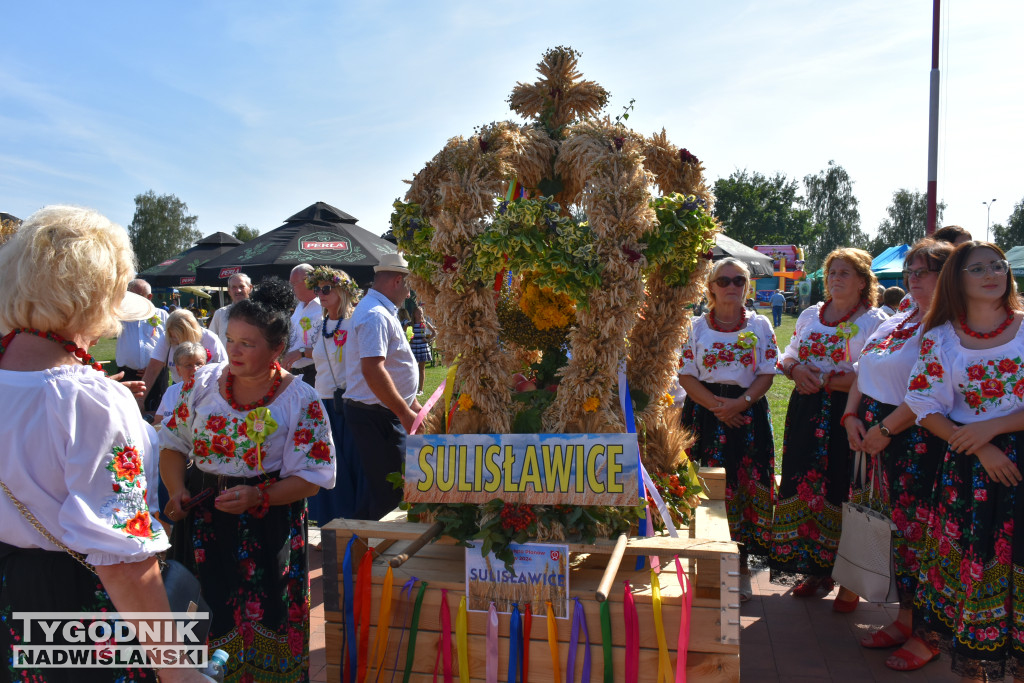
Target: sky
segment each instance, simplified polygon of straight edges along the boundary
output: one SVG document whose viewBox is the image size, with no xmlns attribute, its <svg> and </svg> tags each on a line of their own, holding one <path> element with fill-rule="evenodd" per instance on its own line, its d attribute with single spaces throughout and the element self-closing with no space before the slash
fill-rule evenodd
<svg viewBox="0 0 1024 683">
<path fill-rule="evenodd" d="M 187 204 L 204 236 L 243 223 L 266 232 L 315 201 L 325 201 L 359 218 L 359 224 L 379 235 L 388 229 L 392 201 L 404 195 L 406 183 L 451 137 L 472 135 L 474 127 L 501 119 L 521 122 L 505 101 L 516 83 L 536 81 L 535 66 L 547 48 L 565 44 L 581 51 L 580 71 L 612 92 L 607 114 L 614 116 L 635 99 L 628 124 L 647 136 L 660 130 L 704 161 L 708 183 L 742 169 L 801 180 L 835 161 L 852 176 L 864 230 L 873 235 L 897 189 L 926 190 L 932 3 L 924 0 L 777 0 L 527 3 L 278 1 L 112 2 L 2 2 L 0 8 L 0 210 L 24 218 L 47 204 L 68 203 L 93 207 L 123 226 L 131 223 L 137 193 L 174 194 Z M 1024 134 L 1024 4 L 1018 0 L 943 1 L 938 195 L 947 205 L 942 224 L 960 224 L 981 238 L 992 198 L 991 222 L 1004 224 L 1014 205 L 1024 200 Z"/>
</svg>

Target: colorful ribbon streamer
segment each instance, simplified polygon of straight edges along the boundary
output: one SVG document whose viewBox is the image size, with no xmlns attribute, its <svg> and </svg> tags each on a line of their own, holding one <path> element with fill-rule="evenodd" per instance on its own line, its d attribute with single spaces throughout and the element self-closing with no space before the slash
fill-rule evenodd
<svg viewBox="0 0 1024 683">
<path fill-rule="evenodd" d="M 691 624 L 691 618 L 694 593 L 686 575 L 683 571 L 679 557 L 677 554 L 675 560 L 678 581 L 683 591 L 680 609 L 680 624 L 677 649 L 676 683 L 687 683 L 686 666 Z"/>
<path fill-rule="evenodd" d="M 499 658 L 498 643 L 498 618 L 495 603 L 491 602 L 488 611 L 488 619 L 486 629 L 486 651 L 485 674 L 487 683 L 497 683 Z"/>
<path fill-rule="evenodd" d="M 270 409 L 264 406 L 251 410 L 247 415 L 245 420 L 246 434 L 247 438 L 256 445 L 257 453 L 257 464 L 258 468 L 262 473 L 264 470 L 262 463 L 261 446 L 265 439 L 276 431 L 278 425 L 271 415 Z"/>
<path fill-rule="evenodd" d="M 401 652 L 401 647 L 407 625 L 408 617 L 410 611 L 406 600 L 412 600 L 412 590 L 419 579 L 413 575 L 404 585 L 400 593 L 400 599 L 407 598 L 403 603 L 403 613 L 401 618 L 402 628 L 399 632 L 399 640 L 396 649 L 396 654 L 392 670 L 391 683 L 393 683 L 398 669 L 398 662 Z"/>
<path fill-rule="evenodd" d="M 440 608 L 439 619 L 441 626 L 441 636 L 438 643 L 438 654 L 435 664 L 434 681 L 436 683 L 438 662 L 442 665 L 444 683 L 453 683 L 453 672 L 451 652 L 452 648 L 450 611 L 447 596 L 447 589 L 442 589 L 442 596 Z"/>
<path fill-rule="evenodd" d="M 532 624 L 532 612 L 531 603 L 527 603 L 524 610 L 523 625 L 524 640 L 522 652 L 523 656 L 522 675 L 522 683 L 528 683 L 528 676 L 530 647 Z"/>
<path fill-rule="evenodd" d="M 613 658 L 611 626 L 610 607 L 610 602 L 606 600 L 600 603 L 600 614 L 602 637 L 603 663 L 603 679 L 604 683 L 614 683 Z"/>
<path fill-rule="evenodd" d="M 672 683 L 672 664 L 668 651 L 662 615 L 662 601 L 660 593 L 660 583 L 658 575 L 655 571 L 651 570 L 652 603 L 654 624 L 656 633 L 659 652 L 658 669 L 655 683 Z"/>
<path fill-rule="evenodd" d="M 406 655 L 406 659 L 403 679 L 403 683 L 409 683 L 412 667 L 415 657 L 415 651 L 421 607 L 428 582 L 423 580 L 420 584 L 411 618 L 410 635 Z"/>
<path fill-rule="evenodd" d="M 510 618 L 508 672 L 507 683 L 516 683 L 520 669 L 520 658 L 522 634 L 521 629 L 521 617 L 517 603 L 513 603 L 513 607 Z"/>
<path fill-rule="evenodd" d="M 558 641 L 558 632 L 556 619 L 551 601 L 546 601 L 546 616 L 548 641 L 552 662 L 552 667 L 553 679 L 556 681 L 561 681 L 561 674 Z"/>
<path fill-rule="evenodd" d="M 639 627 L 637 610 L 629 581 L 624 582 L 624 595 L 623 606 L 626 650 L 625 657 L 625 683 L 637 683 L 639 672 Z"/>
<path fill-rule="evenodd" d="M 467 604 L 465 595 L 462 595 L 460 602 L 456 625 L 457 649 L 459 668 L 460 683 L 470 683 L 469 665 L 468 656 L 468 625 Z"/>
<path fill-rule="evenodd" d="M 369 547 L 361 559 L 356 582 L 355 613 L 357 620 L 358 644 L 357 675 L 356 680 L 365 681 L 367 673 L 369 642 L 370 615 L 372 599 L 372 573 L 373 551 Z"/>
<path fill-rule="evenodd" d="M 391 617 L 393 594 L 393 571 L 389 564 L 382 587 L 381 605 L 379 609 L 373 659 L 374 665 L 373 674 L 367 676 L 366 681 L 375 680 L 379 677 L 382 669 L 387 647 Z"/>
<path fill-rule="evenodd" d="M 345 622 L 345 646 L 348 657 L 343 660 L 343 681 L 350 683 L 355 683 L 357 660 L 356 628 L 354 613 L 354 586 L 352 570 L 352 546 L 358 537 L 354 534 L 348 542 L 343 559 L 343 611 Z"/>
<path fill-rule="evenodd" d="M 422 407 L 416 417 L 409 433 L 410 435 L 414 435 L 423 421 L 429 413 L 431 409 L 439 399 L 447 385 L 447 379 L 441 383 Z"/>
<path fill-rule="evenodd" d="M 581 681 L 585 683 L 589 683 L 591 670 L 591 657 L 589 635 L 583 606 L 578 597 L 576 597 L 570 638 L 567 668 L 567 683 L 575 683 L 575 656 L 579 641 L 579 634 L 582 629 L 584 635 L 585 643 Z"/>
</svg>

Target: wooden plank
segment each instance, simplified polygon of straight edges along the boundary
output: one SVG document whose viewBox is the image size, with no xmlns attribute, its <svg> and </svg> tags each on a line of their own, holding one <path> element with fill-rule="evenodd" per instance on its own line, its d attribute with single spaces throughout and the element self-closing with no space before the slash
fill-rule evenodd
<svg viewBox="0 0 1024 683">
<path fill-rule="evenodd" d="M 710 467 L 701 467 L 698 471 L 698 475 L 704 483 L 705 493 L 710 500 L 724 500 L 726 486 L 725 469 L 721 467 L 714 468 Z"/>
</svg>

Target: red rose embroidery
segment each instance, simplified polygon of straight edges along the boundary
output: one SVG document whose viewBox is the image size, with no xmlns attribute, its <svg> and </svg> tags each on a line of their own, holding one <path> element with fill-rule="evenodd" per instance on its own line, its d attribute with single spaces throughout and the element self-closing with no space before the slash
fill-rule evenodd
<svg viewBox="0 0 1024 683">
<path fill-rule="evenodd" d="M 1006 358 L 1000 361 L 998 366 L 999 370 L 1003 373 L 1010 374 L 1016 373 L 1018 369 L 1018 364 L 1011 359 Z"/>
<path fill-rule="evenodd" d="M 247 426 L 245 422 L 243 422 L 238 424 L 237 432 L 240 437 L 247 438 Z"/>
<path fill-rule="evenodd" d="M 929 376 L 936 377 L 941 379 L 944 375 L 943 367 L 939 363 L 935 362 L 931 362 L 927 364 L 927 373 Z"/>
<path fill-rule="evenodd" d="M 809 334 L 809 339 L 812 341 L 816 341 L 820 340 L 822 336 L 821 333 L 816 332 Z"/>
<path fill-rule="evenodd" d="M 176 414 L 179 419 L 183 420 L 187 420 L 189 416 L 189 412 L 187 407 L 185 403 L 181 403 L 176 410 Z"/>
<path fill-rule="evenodd" d="M 190 390 L 194 387 L 195 383 L 194 377 L 183 383 L 182 388 L 182 393 Z"/>
<path fill-rule="evenodd" d="M 984 376 L 985 371 L 983 365 L 977 364 L 967 368 L 968 376 L 971 380 L 981 380 Z"/>
<path fill-rule="evenodd" d="M 311 442 L 312 438 L 312 431 L 309 429 L 300 429 L 295 432 L 294 437 L 294 444 L 297 446 L 302 444 L 306 444 Z"/>
<path fill-rule="evenodd" d="M 134 482 L 136 478 L 141 472 L 141 460 L 137 451 L 134 447 L 129 446 L 119 452 L 114 454 L 113 463 L 115 476 L 120 480 L 126 480 L 130 482 Z"/>
<path fill-rule="evenodd" d="M 809 356 L 809 349 L 805 346 L 801 346 L 799 349 L 799 356 L 800 360 L 806 360 Z"/>
<path fill-rule="evenodd" d="M 226 419 L 222 416 L 218 415 L 214 415 L 209 417 L 206 424 L 206 428 L 208 431 L 217 432 L 223 430 L 226 426 Z"/>
<path fill-rule="evenodd" d="M 970 407 L 975 408 L 979 406 L 981 402 L 981 396 L 977 392 L 973 391 L 969 391 L 964 396 L 965 400 Z"/>
<path fill-rule="evenodd" d="M 719 353 L 719 358 L 724 362 L 728 363 L 732 362 L 735 358 L 733 351 L 729 350 L 724 350 Z"/>
<path fill-rule="evenodd" d="M 323 418 L 323 414 L 320 402 L 316 401 L 317 402 L 310 403 L 307 410 L 307 414 L 310 419 L 316 420 L 320 420 Z"/>
<path fill-rule="evenodd" d="M 318 441 L 313 444 L 310 453 L 310 457 L 318 462 L 330 463 L 330 447 L 325 441 Z"/>
<path fill-rule="evenodd" d="M 817 356 L 825 357 L 827 353 L 827 349 L 824 344 L 819 342 L 815 342 L 811 344 L 810 349 L 811 353 Z"/>
<path fill-rule="evenodd" d="M 708 369 L 713 368 L 716 363 L 717 359 L 717 355 L 713 354 L 708 354 L 703 357 L 703 363 L 704 367 Z"/>
<path fill-rule="evenodd" d="M 720 349 L 724 348 L 724 343 L 720 342 L 716 342 L 712 344 L 712 348 L 716 349 Z"/>
<path fill-rule="evenodd" d="M 132 519 L 128 520 L 124 528 L 128 534 L 138 537 L 148 538 L 152 537 L 152 533 L 149 512 L 144 510 L 137 513 Z"/>
<path fill-rule="evenodd" d="M 921 348 L 921 353 L 925 354 L 929 353 L 934 346 L 934 340 L 929 338 L 922 341 Z"/>
<path fill-rule="evenodd" d="M 206 458 L 209 454 L 209 445 L 206 441 L 202 440 L 196 440 L 193 444 L 193 449 L 194 455 L 201 458 Z"/>
<path fill-rule="evenodd" d="M 772 359 L 776 357 L 777 357 L 777 353 L 775 349 L 770 349 L 765 352 L 765 358 L 768 359 Z"/>
<path fill-rule="evenodd" d="M 692 360 L 694 359 L 694 355 L 692 350 L 688 348 L 686 349 L 685 349 L 683 353 L 683 357 L 688 360 Z"/>
<path fill-rule="evenodd" d="M 838 343 L 839 339 L 840 338 L 836 335 L 831 335 L 828 339 L 829 344 L 834 344 Z"/>
<path fill-rule="evenodd" d="M 985 380 L 981 385 L 981 392 L 984 397 L 989 398 L 998 398 L 1004 395 L 1004 386 L 1001 381 L 994 379 Z"/>
<path fill-rule="evenodd" d="M 226 457 L 233 457 L 235 448 L 235 443 L 231 438 L 226 435 L 214 435 L 211 440 L 211 449 L 216 452 Z"/>
<path fill-rule="evenodd" d="M 177 425 L 176 416 L 172 413 L 171 417 L 166 424 L 166 427 L 171 430 L 176 429 Z"/>
<path fill-rule="evenodd" d="M 1024 398 L 1024 379 L 1019 379 L 1015 384 L 1013 388 L 1013 394 L 1019 398 Z"/>
<path fill-rule="evenodd" d="M 835 349 L 831 354 L 831 358 L 835 363 L 839 363 L 845 360 L 845 351 L 842 349 Z"/>
<path fill-rule="evenodd" d="M 909 382 L 908 390 L 913 391 L 921 391 L 926 389 L 930 386 L 924 374 L 918 374 Z"/>
<path fill-rule="evenodd" d="M 748 353 L 741 357 L 741 363 L 745 366 L 749 366 L 753 364 L 753 359 L 752 355 Z"/>
<path fill-rule="evenodd" d="M 257 451 L 255 447 L 251 447 L 244 452 L 243 459 L 246 465 L 251 469 L 256 469 L 258 465 Z"/>
</svg>

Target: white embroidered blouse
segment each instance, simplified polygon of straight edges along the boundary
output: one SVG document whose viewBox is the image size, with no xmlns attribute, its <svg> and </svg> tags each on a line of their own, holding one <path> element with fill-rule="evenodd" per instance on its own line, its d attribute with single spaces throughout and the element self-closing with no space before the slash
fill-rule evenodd
<svg viewBox="0 0 1024 683">
<path fill-rule="evenodd" d="M 919 357 L 921 338 L 920 320 L 907 325 L 906 321 L 916 313 L 918 307 L 914 306 L 882 322 L 866 343 L 858 360 L 854 365 L 857 376 L 857 386 L 861 393 L 885 404 L 896 405 L 903 403 L 911 371 Z"/>
<path fill-rule="evenodd" d="M 348 339 L 352 319 L 329 320 L 324 317 L 315 323 L 311 332 L 312 340 L 312 356 L 316 369 L 315 383 L 317 392 L 321 399 L 331 399 L 335 388 L 346 389 L 346 371 L 343 352 Z M 322 333 L 325 325 L 329 334 L 325 338 Z"/>
<path fill-rule="evenodd" d="M 878 308 L 872 308 L 845 324 L 838 326 L 829 326 L 822 324 L 818 313 L 825 304 L 822 302 L 804 310 L 799 317 L 792 337 L 782 356 L 782 362 L 790 358 L 810 365 L 821 371 L 825 376 L 829 373 L 852 372 L 854 362 L 858 359 L 865 344 L 886 317 Z"/>
<path fill-rule="evenodd" d="M 778 352 L 775 334 L 771 322 L 764 316 L 745 310 L 746 322 L 745 327 L 734 332 L 719 332 L 711 328 L 706 314 L 696 319 L 693 323 L 689 337 L 683 345 L 680 375 L 691 375 L 702 381 L 750 387 L 757 375 L 775 374 Z"/>
</svg>

